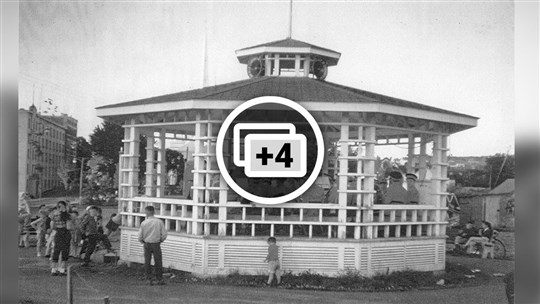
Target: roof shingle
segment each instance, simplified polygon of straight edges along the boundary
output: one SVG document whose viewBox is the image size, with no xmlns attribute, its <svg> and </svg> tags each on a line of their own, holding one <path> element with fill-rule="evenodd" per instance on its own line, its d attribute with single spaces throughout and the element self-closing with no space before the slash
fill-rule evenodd
<svg viewBox="0 0 540 304">
<path fill-rule="evenodd" d="M 287 98 L 297 102 L 308 101 L 320 102 L 327 101 L 336 102 L 369 103 L 373 102 L 430 111 L 434 112 L 458 115 L 473 118 L 477 117 L 454 112 L 418 103 L 379 94 L 324 81 L 303 77 L 264 76 L 259 78 L 255 78 L 175 93 L 131 101 L 98 107 L 97 109 L 114 108 L 138 105 L 156 104 L 175 101 L 192 100 L 234 100 L 245 101 L 262 96 L 277 96 Z"/>
</svg>

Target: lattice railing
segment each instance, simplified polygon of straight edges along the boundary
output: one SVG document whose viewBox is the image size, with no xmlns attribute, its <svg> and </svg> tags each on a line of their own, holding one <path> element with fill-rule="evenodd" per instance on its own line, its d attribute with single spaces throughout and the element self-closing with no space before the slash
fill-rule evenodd
<svg viewBox="0 0 540 304">
<path fill-rule="evenodd" d="M 338 229 L 342 229 L 346 232 L 342 238 L 360 239 L 375 238 L 397 238 L 429 236 L 437 236 L 438 226 L 447 225 L 446 221 L 437 221 L 437 213 L 447 209 L 424 205 L 375 205 L 371 207 L 341 206 L 334 204 L 296 203 L 287 203 L 276 206 L 242 204 L 238 202 L 228 202 L 225 206 L 211 203 L 196 204 L 191 200 L 166 198 L 136 197 L 132 199 L 121 199 L 120 206 L 123 222 L 126 226 L 137 228 L 144 218 L 144 206 L 153 205 L 156 210 L 156 217 L 163 219 L 168 230 L 172 232 L 192 234 L 199 234 L 193 230 L 193 226 L 201 226 L 203 235 L 238 236 L 278 236 L 320 238 L 338 238 Z M 199 218 L 195 218 L 192 213 L 194 208 L 203 208 L 203 215 Z M 373 221 L 369 222 L 362 221 L 365 212 L 373 212 Z M 343 222 L 338 215 L 340 211 L 347 215 Z M 220 224 L 227 228 L 217 231 Z M 367 234 L 368 228 L 373 231 L 372 235 Z M 219 212 L 225 212 L 225 216 L 220 216 Z"/>
</svg>

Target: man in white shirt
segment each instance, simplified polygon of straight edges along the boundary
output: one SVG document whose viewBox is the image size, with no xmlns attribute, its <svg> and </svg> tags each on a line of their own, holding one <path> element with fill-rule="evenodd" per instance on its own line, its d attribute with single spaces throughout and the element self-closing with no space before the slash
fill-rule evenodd
<svg viewBox="0 0 540 304">
<path fill-rule="evenodd" d="M 147 284 L 152 285 L 153 283 L 151 278 L 152 274 L 151 261 L 152 255 L 154 258 L 154 264 L 156 279 L 158 285 L 164 285 L 162 274 L 163 274 L 162 263 L 162 253 L 160 245 L 167 238 L 167 233 L 163 221 L 154 217 L 155 210 L 153 206 L 145 206 L 146 219 L 141 223 L 138 238 L 144 247 L 145 269 Z"/>
</svg>

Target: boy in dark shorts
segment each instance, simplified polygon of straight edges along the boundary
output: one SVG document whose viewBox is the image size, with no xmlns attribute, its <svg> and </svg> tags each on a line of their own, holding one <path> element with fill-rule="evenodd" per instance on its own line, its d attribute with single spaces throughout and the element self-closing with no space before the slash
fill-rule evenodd
<svg viewBox="0 0 540 304">
<path fill-rule="evenodd" d="M 268 250 L 268 254 L 264 262 L 268 262 L 269 275 L 267 283 L 268 285 L 272 285 L 271 284 L 275 275 L 277 279 L 277 284 L 281 284 L 281 276 L 279 260 L 279 249 L 277 245 L 276 246 L 277 241 L 275 237 L 271 237 L 267 239 L 268 246 L 269 244 Z"/>
</svg>

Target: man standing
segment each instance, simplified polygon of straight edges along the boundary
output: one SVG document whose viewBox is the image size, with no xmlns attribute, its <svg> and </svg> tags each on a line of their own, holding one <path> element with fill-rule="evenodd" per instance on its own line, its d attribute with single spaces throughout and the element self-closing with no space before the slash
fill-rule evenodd
<svg viewBox="0 0 540 304">
<path fill-rule="evenodd" d="M 163 221 L 154 217 L 155 210 L 153 206 L 145 206 L 146 219 L 141 223 L 138 237 L 139 241 L 143 244 L 144 248 L 145 269 L 147 284 L 152 285 L 153 283 L 151 277 L 152 272 L 151 261 L 152 255 L 154 258 L 154 264 L 156 280 L 158 285 L 164 285 L 162 274 L 163 274 L 162 263 L 162 253 L 160 245 L 167 238 L 167 233 Z"/>
<path fill-rule="evenodd" d="M 390 174 L 390 184 L 384 196 L 384 204 L 403 204 L 407 203 L 407 190 L 402 186 L 403 180 L 403 176 L 401 172 L 397 171 L 392 171 Z"/>
<path fill-rule="evenodd" d="M 408 196 L 407 203 L 410 204 L 419 204 L 419 192 L 416 187 L 415 184 L 417 177 L 416 175 L 411 173 L 407 173 L 406 175 L 407 189 L 407 198 Z"/>
</svg>

